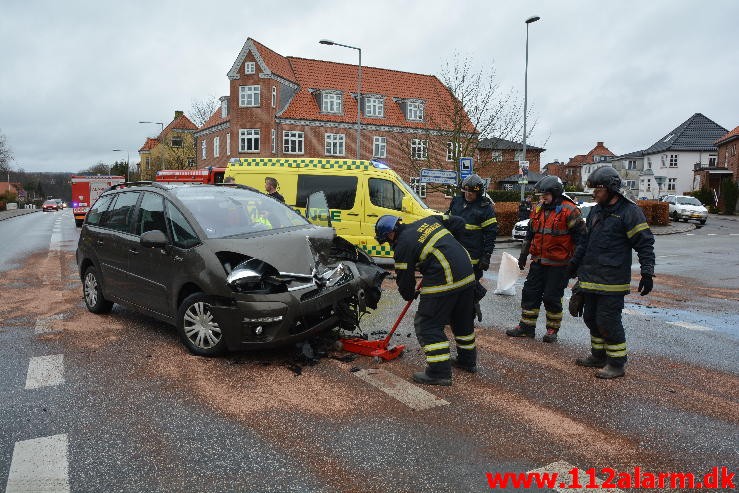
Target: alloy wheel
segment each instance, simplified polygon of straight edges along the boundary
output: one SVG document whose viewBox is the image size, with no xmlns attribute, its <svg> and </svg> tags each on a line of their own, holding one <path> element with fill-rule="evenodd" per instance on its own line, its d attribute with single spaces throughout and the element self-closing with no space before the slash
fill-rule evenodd
<svg viewBox="0 0 739 493">
<path fill-rule="evenodd" d="M 199 301 L 189 306 L 185 312 L 184 316 L 183 325 L 185 335 L 193 345 L 199 348 L 206 349 L 210 349 L 217 345 L 221 340 L 222 334 L 221 330 L 213 315 L 209 304 Z"/>
</svg>

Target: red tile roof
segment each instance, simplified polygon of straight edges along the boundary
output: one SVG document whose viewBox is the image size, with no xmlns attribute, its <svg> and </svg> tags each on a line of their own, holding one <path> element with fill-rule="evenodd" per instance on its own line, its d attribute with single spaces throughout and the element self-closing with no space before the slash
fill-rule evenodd
<svg viewBox="0 0 739 493">
<path fill-rule="evenodd" d="M 221 116 L 222 112 L 220 106 L 198 130 L 202 130 L 208 128 L 230 121 L 230 117 L 222 118 Z"/>
<path fill-rule="evenodd" d="M 137 151 L 140 152 L 149 151 L 158 145 L 159 141 L 159 139 L 155 138 L 147 138 L 145 144 Z"/>
<path fill-rule="evenodd" d="M 615 156 L 615 154 L 605 147 L 602 142 L 597 142 L 596 146 L 592 149 L 585 155 L 577 155 L 572 158 L 568 161 L 567 165 L 580 165 L 584 164 L 593 163 L 595 155 L 602 156 Z"/>
<path fill-rule="evenodd" d="M 197 126 L 186 116 L 183 114 L 176 118 L 165 127 L 158 137 L 160 140 L 165 135 L 166 135 L 172 130 L 197 130 Z"/>
<path fill-rule="evenodd" d="M 290 62 L 287 58 L 277 53 L 258 42 L 250 38 L 252 42 L 270 71 L 274 74 L 291 81 L 296 81 Z"/>
<path fill-rule="evenodd" d="M 739 125 L 732 130 L 717 140 L 715 141 L 715 145 L 718 145 L 717 146 L 735 138 L 739 138 Z"/>
</svg>

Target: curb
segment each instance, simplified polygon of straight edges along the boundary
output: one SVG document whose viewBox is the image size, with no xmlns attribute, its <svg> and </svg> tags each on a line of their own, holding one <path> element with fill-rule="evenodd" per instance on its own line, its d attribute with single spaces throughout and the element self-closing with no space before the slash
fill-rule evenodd
<svg viewBox="0 0 739 493">
<path fill-rule="evenodd" d="M 654 235 L 664 235 L 684 233 L 697 229 L 697 224 L 688 223 L 683 224 L 677 224 L 668 226 L 664 226 L 650 227 Z M 664 230 L 654 229 L 656 228 L 664 228 Z"/>
<path fill-rule="evenodd" d="M 4 211 L 0 212 L 0 221 L 1 221 L 33 213 L 40 212 L 40 209 L 17 209 L 19 210 Z"/>
</svg>

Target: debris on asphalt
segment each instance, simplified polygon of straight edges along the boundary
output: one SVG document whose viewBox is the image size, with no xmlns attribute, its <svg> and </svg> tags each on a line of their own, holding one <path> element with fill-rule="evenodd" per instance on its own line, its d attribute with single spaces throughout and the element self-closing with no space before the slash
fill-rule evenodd
<svg viewBox="0 0 739 493">
<path fill-rule="evenodd" d="M 356 372 L 360 371 L 362 369 L 358 367 L 352 367 L 349 371 L 353 373 Z"/>
<path fill-rule="evenodd" d="M 347 355 L 337 356 L 332 356 L 331 358 L 338 361 L 343 362 L 351 362 L 357 359 L 358 355 L 356 354 L 345 354 Z"/>
</svg>

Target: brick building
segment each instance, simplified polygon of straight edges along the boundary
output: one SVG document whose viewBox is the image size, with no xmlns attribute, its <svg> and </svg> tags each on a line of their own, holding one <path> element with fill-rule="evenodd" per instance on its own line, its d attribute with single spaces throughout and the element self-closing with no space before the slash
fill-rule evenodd
<svg viewBox="0 0 739 493">
<path fill-rule="evenodd" d="M 329 157 L 356 159 L 358 66 L 281 55 L 249 37 L 228 72 L 229 94 L 220 98 L 221 106 L 195 134 L 198 167 L 225 166 L 231 158 L 262 157 Z M 473 154 L 477 143 L 476 130 L 465 113 L 453 110 L 461 106 L 448 89 L 435 76 L 362 66 L 360 159 L 382 159 L 410 183 L 417 177 L 421 168 L 453 168 L 459 157 Z"/>
<path fill-rule="evenodd" d="M 140 159 L 140 180 L 153 180 L 157 170 L 166 169 L 184 169 L 195 165 L 195 145 L 194 134 L 197 129 L 196 125 L 181 111 L 176 110 L 172 121 L 167 125 L 156 138 L 147 138 L 143 146 L 138 150 Z"/>
<path fill-rule="evenodd" d="M 716 204 L 721 210 L 724 207 L 723 198 L 721 191 L 723 180 L 732 180 L 736 181 L 739 177 L 739 158 L 737 154 L 736 148 L 739 141 L 739 126 L 735 128 L 718 139 L 714 143 L 717 148 L 716 156 L 714 160 L 709 160 L 708 165 L 704 164 L 698 164 L 694 165 L 694 189 L 701 188 L 711 190 L 718 199 Z"/>
<path fill-rule="evenodd" d="M 475 172 L 482 177 L 491 179 L 490 189 L 501 189 L 501 180 L 519 173 L 519 161 L 523 159 L 523 147 L 521 143 L 499 138 L 485 138 L 480 140 L 477 147 Z M 539 173 L 541 168 L 540 154 L 546 149 L 534 146 L 527 145 L 526 158 L 529 162 L 529 172 Z"/>
<path fill-rule="evenodd" d="M 739 156 L 737 153 L 737 145 L 739 142 L 739 125 L 732 130 L 717 140 L 715 143 L 718 149 L 717 154 L 717 161 L 716 165 L 720 167 L 726 168 L 732 172 L 733 177 L 735 180 L 739 179 Z"/>
</svg>

